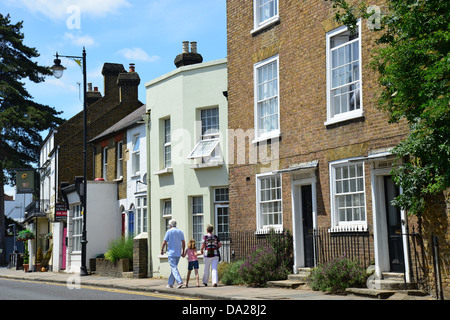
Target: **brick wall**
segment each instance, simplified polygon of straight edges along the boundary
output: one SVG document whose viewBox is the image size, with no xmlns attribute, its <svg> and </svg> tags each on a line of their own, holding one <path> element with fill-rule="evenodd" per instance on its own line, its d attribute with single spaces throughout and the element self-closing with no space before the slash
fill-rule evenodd
<svg viewBox="0 0 450 320">
<path fill-rule="evenodd" d="M 137 87 L 140 81 L 136 73 L 128 72 L 127 74 L 122 64 L 105 63 L 102 72 L 104 79 L 104 95 L 100 99 L 96 99 L 87 107 L 87 140 L 89 141 L 109 127 L 133 111 L 143 105 L 137 98 Z M 83 175 L 83 112 L 81 109 L 78 114 L 69 119 L 58 128 L 58 132 L 55 135 L 55 145 L 60 145 L 60 149 L 58 163 L 60 169 L 58 173 L 58 181 L 73 183 L 74 177 Z M 88 143 L 87 150 L 87 161 L 88 165 L 87 172 L 88 180 L 94 179 L 93 168 L 93 148 Z M 134 81 L 128 81 L 125 86 L 119 86 L 118 76 L 123 73 L 130 75 L 134 74 Z M 98 160 L 96 160 L 96 168 L 98 168 Z M 131 88 L 133 84 L 135 88 Z"/>
<path fill-rule="evenodd" d="M 376 106 L 375 97 L 377 88 L 376 75 L 368 66 L 370 58 L 370 51 L 374 46 L 374 34 L 362 21 L 362 97 L 364 114 L 363 118 L 326 126 L 327 114 L 326 81 L 326 33 L 336 28 L 330 3 L 325 1 L 279 1 L 279 21 L 267 28 L 253 34 L 253 3 L 236 0 L 231 0 L 227 2 L 228 66 L 229 129 L 254 129 L 254 93 L 253 72 L 254 64 L 277 54 L 279 55 L 279 87 L 281 140 L 279 146 L 280 157 L 277 169 L 287 168 L 293 164 L 315 160 L 319 160 L 317 175 L 317 200 L 319 225 L 330 225 L 330 210 L 329 161 L 358 156 L 367 156 L 369 151 L 394 146 L 406 135 L 406 124 L 394 125 L 388 124 L 387 118 Z M 256 230 L 256 196 L 255 175 L 271 169 L 260 165 L 249 164 L 249 152 L 258 152 L 258 146 L 250 142 L 246 149 L 245 164 L 239 163 L 236 154 L 229 173 L 230 189 L 230 229 Z M 287 174 L 282 174 L 283 195 L 283 226 L 290 229 L 292 225 L 291 177 Z M 368 221 L 372 221 L 370 192 L 366 192 L 368 216 Z M 366 165 L 366 190 L 370 190 L 370 168 Z"/>
</svg>

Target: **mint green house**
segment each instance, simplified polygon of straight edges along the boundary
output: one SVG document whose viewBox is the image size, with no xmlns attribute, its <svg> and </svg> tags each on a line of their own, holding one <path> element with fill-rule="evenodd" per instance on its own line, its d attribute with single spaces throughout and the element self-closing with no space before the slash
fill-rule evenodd
<svg viewBox="0 0 450 320">
<path fill-rule="evenodd" d="M 220 236 L 228 232 L 228 209 L 227 112 L 227 60 L 223 59 L 209 62 L 202 62 L 202 57 L 196 51 L 196 43 L 191 43 L 191 51 L 188 50 L 189 43 L 183 42 L 183 53 L 175 58 L 176 69 L 160 77 L 146 83 L 146 105 L 149 116 L 148 154 L 147 169 L 149 177 L 148 187 L 150 212 L 149 227 L 149 268 L 153 277 L 169 277 L 170 270 L 166 254 L 161 255 L 161 246 L 170 219 L 176 219 L 179 228 L 185 233 L 186 243 L 195 238 L 198 251 L 208 223 L 214 225 L 216 233 Z M 179 269 L 184 281 L 187 272 L 187 259 L 180 259 Z M 203 273 L 202 260 L 200 256 L 200 278 Z"/>
</svg>

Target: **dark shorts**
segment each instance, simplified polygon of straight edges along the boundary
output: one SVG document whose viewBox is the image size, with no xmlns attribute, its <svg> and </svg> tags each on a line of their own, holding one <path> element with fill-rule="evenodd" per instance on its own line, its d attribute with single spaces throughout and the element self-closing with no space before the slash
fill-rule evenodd
<svg viewBox="0 0 450 320">
<path fill-rule="evenodd" d="M 188 270 L 199 269 L 199 264 L 197 259 L 196 261 L 192 261 L 188 263 Z"/>
</svg>

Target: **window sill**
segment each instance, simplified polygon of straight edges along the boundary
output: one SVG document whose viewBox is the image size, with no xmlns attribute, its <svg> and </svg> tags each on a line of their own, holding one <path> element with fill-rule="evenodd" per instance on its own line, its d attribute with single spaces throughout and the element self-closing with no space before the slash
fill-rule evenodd
<svg viewBox="0 0 450 320">
<path fill-rule="evenodd" d="M 275 139 L 279 139 L 281 136 L 281 134 L 279 130 L 276 131 L 259 137 L 258 137 L 252 140 L 252 144 L 257 144 L 263 142 L 267 142 L 268 140 Z"/>
<path fill-rule="evenodd" d="M 364 232 L 368 230 L 367 224 L 361 223 L 354 223 L 356 224 L 352 224 L 340 225 L 329 228 L 328 231 L 330 233 L 349 232 Z"/>
<path fill-rule="evenodd" d="M 361 111 L 357 112 L 352 112 L 351 114 L 345 115 L 338 117 L 336 117 L 329 119 L 325 122 L 324 123 L 325 126 L 327 126 L 335 124 L 340 123 L 351 120 L 360 119 L 364 117 L 364 113 Z"/>
<path fill-rule="evenodd" d="M 190 168 L 193 169 L 197 169 L 212 168 L 216 168 L 224 166 L 222 161 L 211 161 L 213 162 L 204 163 L 194 164 L 190 165 Z"/>
<path fill-rule="evenodd" d="M 120 176 L 120 177 L 113 180 L 113 182 L 122 182 L 123 180 L 123 176 Z"/>
<path fill-rule="evenodd" d="M 255 235 L 263 235 L 268 234 L 272 231 L 279 233 L 283 231 L 283 226 L 281 225 L 274 225 L 272 226 L 265 227 L 259 228 L 259 229 L 255 231 Z"/>
<path fill-rule="evenodd" d="M 280 20 L 279 16 L 276 16 L 258 26 L 254 27 L 254 29 L 249 32 L 251 33 L 249 34 L 254 35 L 275 24 L 279 22 Z"/>
<path fill-rule="evenodd" d="M 161 170 L 155 171 L 152 173 L 155 175 L 161 175 L 173 173 L 173 168 L 171 167 L 167 168 L 165 168 Z"/>
</svg>

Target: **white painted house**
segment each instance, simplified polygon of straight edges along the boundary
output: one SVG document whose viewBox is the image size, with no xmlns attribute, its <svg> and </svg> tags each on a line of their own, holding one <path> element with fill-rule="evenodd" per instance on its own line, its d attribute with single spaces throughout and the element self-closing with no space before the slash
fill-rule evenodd
<svg viewBox="0 0 450 320">
<path fill-rule="evenodd" d="M 166 254 L 160 255 L 161 247 L 165 233 L 168 228 L 168 221 L 172 218 L 178 221 L 178 228 L 184 232 L 186 243 L 192 238 L 196 240 L 199 249 L 208 224 L 214 224 L 216 232 L 228 232 L 228 187 L 227 134 L 227 60 L 224 59 L 202 63 L 202 58 L 196 51 L 196 43 L 191 43 L 191 53 L 186 42 L 183 46 L 184 51 L 174 60 L 178 68 L 160 77 L 146 83 L 146 101 L 147 111 L 150 115 L 149 155 L 148 172 L 150 176 L 151 203 L 151 219 L 149 227 L 151 231 L 150 248 L 154 276 L 169 277 L 170 270 Z M 187 271 L 187 259 L 181 259 L 179 267 L 183 278 Z M 204 271 L 200 266 L 200 275 Z"/>
</svg>

